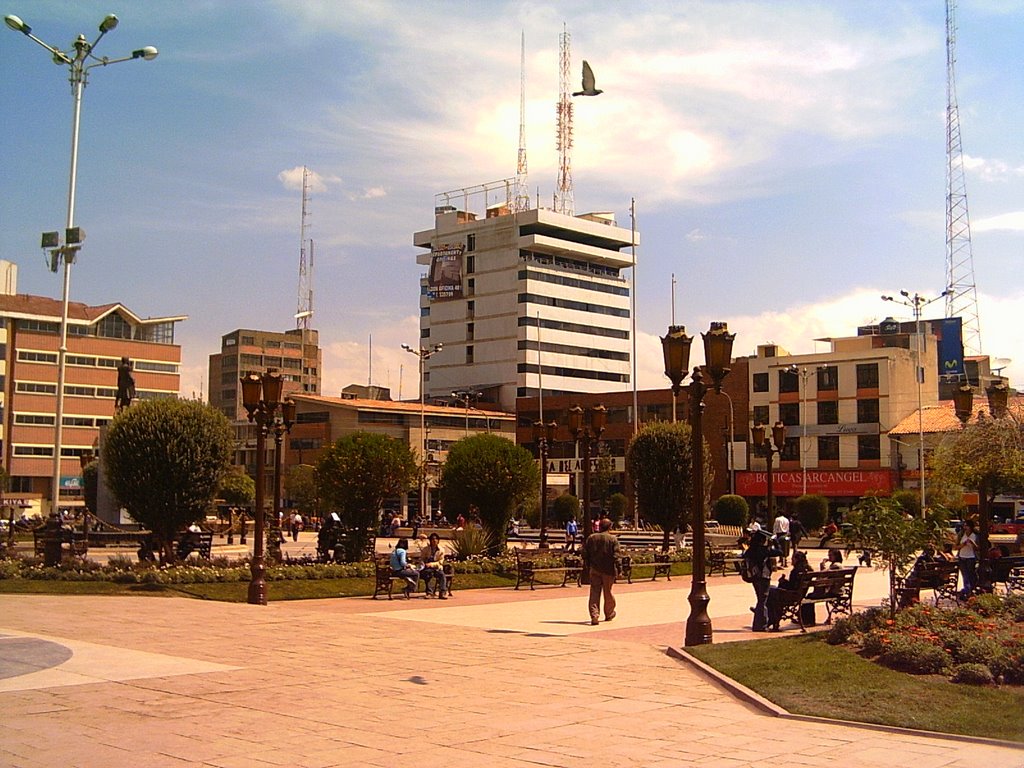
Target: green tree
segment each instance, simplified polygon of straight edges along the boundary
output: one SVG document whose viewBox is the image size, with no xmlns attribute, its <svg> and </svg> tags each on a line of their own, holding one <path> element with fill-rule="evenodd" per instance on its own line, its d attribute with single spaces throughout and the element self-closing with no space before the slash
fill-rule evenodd
<svg viewBox="0 0 1024 768">
<path fill-rule="evenodd" d="M 643 426 L 630 442 L 626 456 L 627 470 L 633 480 L 640 517 L 661 527 L 664 533 L 663 550 L 668 551 L 672 531 L 685 525 L 691 518 L 693 485 L 692 477 L 691 428 L 687 423 L 654 422 Z M 702 505 L 703 513 L 700 525 L 707 518 L 713 474 L 711 455 L 705 441 L 704 458 L 704 481 L 705 497 Z"/>
<path fill-rule="evenodd" d="M 233 432 L 227 418 L 220 412 L 197 401 L 163 399 L 142 401 L 118 413 L 109 425 L 102 458 L 104 472 L 111 492 L 132 518 L 152 531 L 161 549 L 161 562 L 174 561 L 174 543 L 180 530 L 192 523 L 202 520 L 216 495 L 221 480 L 229 465 L 233 449 Z"/>
<path fill-rule="evenodd" d="M 931 483 L 936 497 L 962 495 L 962 490 L 976 490 L 979 495 L 979 511 L 982 533 L 987 534 L 993 500 L 997 494 L 1024 492 L 1024 432 L 1019 418 L 1012 413 L 1003 418 L 981 418 L 968 424 L 964 429 L 947 433 L 933 454 L 931 464 Z"/>
<path fill-rule="evenodd" d="M 256 487 L 254 480 L 246 473 L 239 471 L 226 473 L 220 482 L 217 497 L 223 500 L 227 505 L 249 507 L 254 504 Z"/>
<path fill-rule="evenodd" d="M 718 498 L 713 506 L 714 517 L 721 525 L 725 525 L 745 527 L 749 519 L 749 506 L 746 500 L 741 496 L 733 494 L 725 494 Z"/>
<path fill-rule="evenodd" d="M 616 492 L 609 497 L 607 506 L 608 516 L 617 524 L 623 519 L 628 509 L 628 499 L 624 494 Z"/>
<path fill-rule="evenodd" d="M 933 513 L 925 518 L 908 516 L 898 501 L 890 497 L 863 497 L 846 516 L 844 537 L 863 548 L 872 550 L 884 563 L 889 574 L 890 609 L 894 616 L 899 601 L 896 592 L 898 582 L 907 575 L 919 551 L 927 544 L 941 546 L 946 524 L 942 513 Z"/>
<path fill-rule="evenodd" d="M 93 460 L 82 469 L 83 487 L 84 502 L 87 510 L 94 516 L 97 512 L 98 493 L 99 477 L 99 464 L 98 460 Z"/>
<path fill-rule="evenodd" d="M 320 502 L 314 466 L 306 464 L 300 464 L 289 467 L 284 480 L 285 490 L 287 497 L 295 508 L 306 518 L 320 517 Z"/>
<path fill-rule="evenodd" d="M 550 525 L 564 527 L 570 519 L 575 519 L 578 521 L 580 517 L 581 507 L 580 501 L 576 496 L 567 493 L 556 497 L 551 506 L 551 518 Z"/>
<path fill-rule="evenodd" d="M 442 468 L 439 488 L 441 501 L 448 515 L 462 514 L 468 517 L 471 509 L 476 508 L 488 536 L 489 553 L 498 555 L 504 548 L 507 525 L 515 509 L 532 495 L 539 493 L 540 472 L 530 452 L 506 439 L 493 434 L 479 434 L 461 439 L 452 446 Z"/>
<path fill-rule="evenodd" d="M 820 494 L 807 494 L 799 497 L 794 501 L 794 510 L 807 532 L 819 529 L 825 524 L 828 514 L 828 499 Z"/>
<path fill-rule="evenodd" d="M 917 517 L 921 515 L 920 493 L 910 490 L 903 489 L 892 492 L 892 499 L 903 509 L 905 513 Z"/>
<path fill-rule="evenodd" d="M 603 442 L 598 442 L 595 460 L 595 468 L 591 475 L 591 483 L 590 487 L 592 501 L 596 503 L 604 513 L 606 504 L 609 496 L 614 466 L 608 445 Z"/>
<path fill-rule="evenodd" d="M 361 560 L 379 520 L 379 515 L 385 500 L 408 490 L 416 477 L 417 463 L 412 451 L 406 443 L 386 435 L 360 431 L 342 437 L 322 452 L 315 468 L 316 485 L 325 510 L 337 512 L 348 532 L 346 540 L 346 556 L 351 560 Z"/>
</svg>

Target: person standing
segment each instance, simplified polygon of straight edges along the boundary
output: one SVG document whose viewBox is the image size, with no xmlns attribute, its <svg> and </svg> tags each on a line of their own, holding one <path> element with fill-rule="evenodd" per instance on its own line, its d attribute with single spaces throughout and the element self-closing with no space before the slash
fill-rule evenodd
<svg viewBox="0 0 1024 768">
<path fill-rule="evenodd" d="M 611 533 L 612 521 L 606 517 L 599 520 L 599 531 L 586 538 L 583 550 L 583 566 L 589 572 L 590 588 L 588 606 L 592 626 L 599 623 L 601 611 L 601 598 L 603 594 L 605 621 L 612 621 L 616 615 L 616 602 L 612 591 L 620 565 L 618 537 Z"/>
<path fill-rule="evenodd" d="M 299 533 L 302 527 L 303 521 L 301 514 L 297 511 L 295 511 L 291 518 L 290 525 L 291 523 L 291 534 L 293 542 L 297 542 Z"/>
<path fill-rule="evenodd" d="M 799 546 L 801 540 L 809 534 L 796 512 L 794 511 L 792 518 L 790 520 L 790 536 L 792 552 L 795 554 Z"/>
<path fill-rule="evenodd" d="M 571 552 L 575 552 L 576 540 L 578 533 L 578 526 L 574 517 L 570 517 L 566 524 L 565 531 L 565 541 L 564 550 Z"/>
<path fill-rule="evenodd" d="M 773 522 L 773 533 L 779 546 L 781 552 L 780 563 L 782 567 L 786 567 L 788 562 L 790 543 L 790 520 L 786 516 L 784 511 L 780 510 Z"/>
<path fill-rule="evenodd" d="M 750 532 L 750 544 L 743 554 L 746 570 L 755 592 L 756 604 L 752 610 L 754 614 L 752 630 L 756 632 L 764 632 L 768 629 L 767 599 L 771 582 L 772 568 L 772 559 L 769 555 L 768 545 L 770 537 L 769 532 L 759 529 Z"/>
<path fill-rule="evenodd" d="M 970 597 L 977 585 L 977 563 L 978 543 L 975 524 L 973 520 L 965 520 L 957 540 L 958 546 L 957 559 L 961 577 L 962 587 L 960 593 L 962 600 Z"/>
</svg>

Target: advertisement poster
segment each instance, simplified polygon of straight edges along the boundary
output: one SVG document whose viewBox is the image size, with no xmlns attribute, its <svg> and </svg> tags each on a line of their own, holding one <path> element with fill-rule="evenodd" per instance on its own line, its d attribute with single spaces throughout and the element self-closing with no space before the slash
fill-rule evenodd
<svg viewBox="0 0 1024 768">
<path fill-rule="evenodd" d="M 431 301 L 457 299 L 463 297 L 462 270 L 462 259 L 464 247 L 460 245 L 442 245 L 433 250 L 428 278 L 428 295 Z"/>
</svg>

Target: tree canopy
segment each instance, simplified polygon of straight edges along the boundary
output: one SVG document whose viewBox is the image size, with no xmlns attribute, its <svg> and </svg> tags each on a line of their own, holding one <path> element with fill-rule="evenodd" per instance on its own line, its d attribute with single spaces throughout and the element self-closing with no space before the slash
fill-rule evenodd
<svg viewBox="0 0 1024 768">
<path fill-rule="evenodd" d="M 221 480 L 218 491 L 218 498 L 222 499 L 227 505 L 249 507 L 254 503 L 256 486 L 254 481 L 247 473 L 239 472 L 227 472 Z"/>
<path fill-rule="evenodd" d="M 661 526 L 664 532 L 663 548 L 667 550 L 672 532 L 678 527 L 684 527 L 691 518 L 693 488 L 691 438 L 691 426 L 686 423 L 653 422 L 643 426 L 630 442 L 626 455 L 627 470 L 634 484 L 636 504 L 643 519 Z M 704 459 L 704 480 L 705 498 L 702 505 L 703 515 L 700 524 L 707 518 L 710 501 L 710 490 L 713 479 L 713 468 L 710 453 L 705 442 Z"/>
<path fill-rule="evenodd" d="M 152 531 L 162 548 L 162 560 L 174 560 L 173 544 L 180 530 L 203 519 L 216 495 L 221 479 L 229 465 L 233 447 L 233 433 L 227 418 L 220 412 L 198 401 L 162 399 L 141 401 L 115 415 L 108 428 L 102 455 L 105 476 L 111 492 L 132 518 Z"/>
<path fill-rule="evenodd" d="M 305 517 L 319 517 L 319 491 L 316 483 L 315 466 L 304 464 L 289 466 L 284 479 L 285 492 L 287 497 L 294 507 Z"/>
<path fill-rule="evenodd" d="M 382 434 L 360 431 L 343 436 L 323 451 L 315 467 L 315 476 L 320 499 L 326 511 L 337 512 L 348 532 L 346 542 L 348 559 L 354 560 L 360 558 L 378 522 L 380 512 L 385 501 L 407 490 L 416 477 L 417 465 L 411 449 L 405 442 Z"/>
<path fill-rule="evenodd" d="M 531 495 L 538 493 L 540 472 L 530 452 L 502 437 L 487 433 L 461 439 L 451 447 L 441 472 L 440 495 L 446 514 L 470 516 L 471 508 L 475 508 L 488 535 L 489 553 L 499 553 L 504 547 L 507 525 L 518 505 L 526 503 Z"/>
</svg>

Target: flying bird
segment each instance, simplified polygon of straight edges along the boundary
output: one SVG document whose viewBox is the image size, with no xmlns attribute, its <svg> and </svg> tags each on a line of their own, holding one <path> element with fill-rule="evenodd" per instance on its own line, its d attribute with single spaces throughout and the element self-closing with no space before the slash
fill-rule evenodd
<svg viewBox="0 0 1024 768">
<path fill-rule="evenodd" d="M 595 77 L 591 68 L 588 62 L 584 59 L 582 67 L 582 90 L 571 94 L 574 96 L 595 96 L 603 93 L 603 90 L 595 88 Z"/>
</svg>

